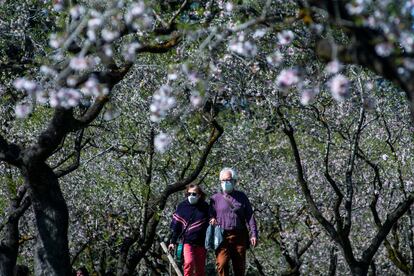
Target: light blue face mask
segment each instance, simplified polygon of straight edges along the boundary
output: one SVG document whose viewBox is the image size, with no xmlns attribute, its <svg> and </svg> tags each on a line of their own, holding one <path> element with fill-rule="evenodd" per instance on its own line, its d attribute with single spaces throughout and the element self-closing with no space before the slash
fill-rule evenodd
<svg viewBox="0 0 414 276">
<path fill-rule="evenodd" d="M 232 192 L 234 188 L 234 186 L 232 182 L 233 181 L 221 181 L 221 185 L 223 192 L 228 193 Z"/>
<path fill-rule="evenodd" d="M 192 203 L 192 205 L 197 203 L 199 199 L 199 198 L 198 196 L 190 195 L 189 197 L 188 195 L 188 200 L 191 205 Z"/>
</svg>

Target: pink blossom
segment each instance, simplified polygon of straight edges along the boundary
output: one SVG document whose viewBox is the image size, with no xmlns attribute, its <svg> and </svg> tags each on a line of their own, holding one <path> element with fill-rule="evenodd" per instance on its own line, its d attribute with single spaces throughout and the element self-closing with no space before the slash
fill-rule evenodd
<svg viewBox="0 0 414 276">
<path fill-rule="evenodd" d="M 198 91 L 193 91 L 190 97 L 190 101 L 192 105 L 194 108 L 198 108 L 202 106 L 203 102 L 203 98 Z"/>
<path fill-rule="evenodd" d="M 50 94 L 50 103 L 52 107 L 58 107 L 69 108 L 74 107 L 78 105 L 81 98 L 82 98 L 82 94 L 78 90 L 71 88 L 62 88 L 58 90 L 60 91 L 51 91 Z"/>
<path fill-rule="evenodd" d="M 297 84 L 299 81 L 300 80 L 298 72 L 296 69 L 285 69 L 281 71 L 276 80 L 277 87 L 278 86 L 282 88 L 288 88 L 292 86 Z"/>
<path fill-rule="evenodd" d="M 305 89 L 302 91 L 300 101 L 302 105 L 308 105 L 315 97 L 318 94 L 318 90 L 314 88 L 315 89 Z"/>
<path fill-rule="evenodd" d="M 32 111 L 32 105 L 27 103 L 20 103 L 15 106 L 15 114 L 17 118 L 24 118 L 28 116 Z"/>
<path fill-rule="evenodd" d="M 27 92 L 32 92 L 37 89 L 37 84 L 33 81 L 29 80 L 25 78 L 17 78 L 13 83 L 16 89 L 20 90 L 24 90 Z"/>
<path fill-rule="evenodd" d="M 337 74 L 330 80 L 329 85 L 333 98 L 338 101 L 342 101 L 348 97 L 349 95 L 349 85 L 350 87 L 349 81 L 345 76 L 341 74 Z"/>
<path fill-rule="evenodd" d="M 290 30 L 283 30 L 283 31 L 277 34 L 277 37 L 280 45 L 288 45 L 292 43 L 294 38 L 294 33 Z"/>
<path fill-rule="evenodd" d="M 89 66 L 88 61 L 85 57 L 75 57 L 70 60 L 70 64 L 69 65 L 73 70 L 80 71 L 88 69 Z"/>
</svg>

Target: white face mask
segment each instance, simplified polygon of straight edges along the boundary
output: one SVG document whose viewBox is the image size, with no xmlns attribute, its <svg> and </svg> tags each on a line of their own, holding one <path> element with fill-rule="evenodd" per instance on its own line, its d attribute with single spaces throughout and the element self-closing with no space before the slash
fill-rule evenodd
<svg viewBox="0 0 414 276">
<path fill-rule="evenodd" d="M 198 196 L 190 195 L 189 197 L 188 195 L 188 200 L 191 205 L 192 203 L 192 205 L 197 203 L 199 199 L 199 198 Z"/>
<path fill-rule="evenodd" d="M 232 192 L 234 188 L 233 183 L 230 181 L 221 181 L 221 185 L 223 192 L 228 193 Z"/>
</svg>

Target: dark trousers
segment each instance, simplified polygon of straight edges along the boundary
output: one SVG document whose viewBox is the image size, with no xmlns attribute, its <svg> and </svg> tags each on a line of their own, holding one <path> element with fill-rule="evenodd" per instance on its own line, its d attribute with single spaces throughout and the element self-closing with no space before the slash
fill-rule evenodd
<svg viewBox="0 0 414 276">
<path fill-rule="evenodd" d="M 245 230 L 231 230 L 226 232 L 225 230 L 222 244 L 220 246 L 216 251 L 216 266 L 218 275 L 223 276 L 229 276 L 229 265 L 230 259 L 232 262 L 233 270 L 235 276 L 241 276 L 245 275 L 246 258 L 247 240 L 247 234 Z"/>
</svg>

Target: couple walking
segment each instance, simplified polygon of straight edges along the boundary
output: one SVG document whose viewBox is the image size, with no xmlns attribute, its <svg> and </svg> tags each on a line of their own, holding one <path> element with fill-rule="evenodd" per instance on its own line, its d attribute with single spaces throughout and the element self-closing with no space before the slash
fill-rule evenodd
<svg viewBox="0 0 414 276">
<path fill-rule="evenodd" d="M 215 250 L 216 260 L 216 267 L 219 275 L 229 275 L 229 261 L 232 261 L 233 270 L 236 276 L 241 276 L 245 274 L 246 250 L 251 244 L 254 248 L 257 244 L 257 229 L 255 220 L 250 202 L 246 195 L 242 192 L 234 189 L 237 179 L 236 172 L 232 169 L 228 168 L 224 168 L 220 173 L 221 192 L 215 194 L 211 197 L 209 206 L 205 200 L 205 195 L 201 188 L 197 185 L 193 184 L 188 185 L 186 191 L 187 198 L 179 204 L 171 222 L 172 235 L 169 250 L 175 249 L 178 238 L 183 238 L 184 248 L 184 276 L 205 276 L 205 270 L 206 250 L 204 246 L 207 228 L 209 223 L 213 225 L 218 225 L 224 230 L 222 244 Z M 248 227 L 250 231 L 249 235 Z"/>
</svg>

